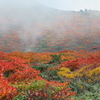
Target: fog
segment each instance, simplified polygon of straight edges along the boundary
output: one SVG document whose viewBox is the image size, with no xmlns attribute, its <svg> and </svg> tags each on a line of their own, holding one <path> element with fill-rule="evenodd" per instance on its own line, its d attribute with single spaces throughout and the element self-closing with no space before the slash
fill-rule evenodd
<svg viewBox="0 0 100 100">
<path fill-rule="evenodd" d="M 37 0 L 2 0 L 0 3 L 0 37 L 3 38 L 8 35 L 9 36 L 13 33 L 18 35 L 20 39 L 20 43 L 18 40 L 19 46 L 18 44 L 19 48 L 20 46 L 24 49 L 17 49 L 19 50 L 27 52 L 28 51 L 40 51 L 41 47 L 41 42 L 44 47 L 45 47 L 46 43 L 42 43 L 43 41 L 51 44 L 53 49 L 57 43 L 58 46 L 59 44 L 63 45 L 65 43 L 60 41 L 65 41 L 64 38 L 65 35 L 66 40 L 68 43 L 67 49 L 72 49 L 69 47 L 75 47 L 76 45 L 79 46 L 80 44 L 77 39 L 79 39 L 79 42 L 82 38 L 87 37 L 85 36 L 89 33 L 93 34 L 92 33 L 95 31 L 90 28 L 92 25 L 93 27 L 92 29 L 98 30 L 99 28 L 99 26 L 93 26 L 95 21 L 90 23 L 89 19 L 90 20 L 93 20 L 94 16 L 98 18 L 96 21 L 98 22 L 100 16 L 100 12 L 98 11 L 87 10 L 73 11 L 67 11 L 59 10 L 55 8 L 47 7 L 49 6 L 45 5 Z M 1 46 L 0 50 L 3 50 L 4 47 L 8 46 L 7 42 L 11 41 L 9 40 L 8 39 L 5 43 L 1 38 L 0 44 Z M 13 51 L 17 48 L 17 45 L 14 45 L 12 50 L 9 51 Z M 53 37 L 49 39 L 47 39 L 48 35 L 51 36 Z M 37 41 L 39 46 L 37 50 L 36 49 Z M 10 45 L 9 48 L 13 46 L 9 44 Z M 58 48 L 58 47 L 56 49 L 60 50 Z M 92 15 L 93 17 L 93 18 L 91 17 Z M 63 48 L 66 49 L 66 48 L 67 47 Z M 81 22 L 81 26 L 80 24 Z"/>
<path fill-rule="evenodd" d="M 41 36 L 42 31 L 49 27 L 50 29 L 52 22 L 53 22 L 57 19 L 55 18 L 59 15 L 55 15 L 57 14 L 57 11 L 59 14 L 59 11 L 58 11 L 54 9 L 48 8 L 45 6 L 33 0 L 8 0 L 10 1 L 6 0 L 2 0 L 4 1 L 1 1 L 0 6 L 0 24 L 1 22 L 0 27 L 1 27 L 0 30 L 0 34 L 2 35 L 6 35 L 12 32 L 15 32 L 20 36 L 21 40 L 27 44 L 30 38 L 31 39 L 35 41 L 37 41 L 37 38 L 40 38 Z M 32 45 L 27 47 L 26 45 L 25 51 L 30 50 L 31 48 L 34 44 L 33 42 Z M 55 13 L 56 11 L 56 14 Z"/>
<path fill-rule="evenodd" d="M 67 10 L 72 11 L 74 10 L 75 11 L 79 11 L 80 9 L 84 10 L 85 9 L 100 10 L 100 5 L 99 7 L 100 1 L 100 0 L 36 0 L 39 2 L 43 4 L 48 6 L 49 7 L 55 8 L 61 10 L 66 10 L 69 11 Z"/>
</svg>

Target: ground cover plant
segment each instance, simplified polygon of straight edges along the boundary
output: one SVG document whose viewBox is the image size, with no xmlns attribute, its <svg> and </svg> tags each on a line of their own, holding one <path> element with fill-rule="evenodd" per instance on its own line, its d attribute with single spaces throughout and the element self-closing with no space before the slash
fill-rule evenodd
<svg viewBox="0 0 100 100">
<path fill-rule="evenodd" d="M 0 8 L 0 100 L 100 100 L 100 42 L 100 11 L 88 9 L 77 11 L 67 11 L 59 10 L 45 6 L 40 3 L 36 2 L 38 0 L 21 0 L 18 4 L 18 6 L 15 6 L 19 0 L 9 0 L 8 3 L 1 3 Z M 8 1 L 6 0 L 2 0 L 2 2 Z M 22 4 L 26 4 L 23 7 Z M 29 7 L 29 3 L 31 4 Z M 33 3 L 30 2 L 33 1 Z"/>
<path fill-rule="evenodd" d="M 36 52 L 12 52 L 8 53 L 0 52 L 0 99 L 3 100 L 96 100 L 94 99 L 99 100 L 100 96 L 100 51 L 91 52 L 79 51 L 76 52 L 67 50 L 65 51 L 61 51 L 52 53 L 48 52 L 34 53 Z"/>
<path fill-rule="evenodd" d="M 17 9 L 11 6 L 7 8 L 8 7 L 6 7 L 9 13 L 6 12 L 6 9 L 5 9 L 1 7 L 0 10 L 2 13 L 0 17 L 0 51 L 8 52 L 19 51 L 23 51 L 25 52 L 31 50 L 31 51 L 40 52 L 54 52 L 62 50 L 67 50 L 65 49 L 72 50 L 88 50 L 86 51 L 100 50 L 100 24 L 99 26 L 100 20 L 100 11 L 91 10 L 79 11 L 61 11 L 53 9 L 46 7 L 38 7 L 41 5 L 39 4 L 37 8 L 38 9 L 41 11 L 37 11 L 36 8 L 27 8 L 23 9 L 23 10 L 18 7 Z M 19 14 L 15 13 L 10 13 L 13 12 L 19 12 Z M 27 12 L 22 14 L 22 12 Z M 26 15 L 30 15 L 28 16 L 26 18 Z M 42 14 L 42 18 L 40 17 Z M 47 17 L 48 19 L 48 20 L 46 19 Z M 36 31 L 39 30 L 41 31 Z"/>
</svg>

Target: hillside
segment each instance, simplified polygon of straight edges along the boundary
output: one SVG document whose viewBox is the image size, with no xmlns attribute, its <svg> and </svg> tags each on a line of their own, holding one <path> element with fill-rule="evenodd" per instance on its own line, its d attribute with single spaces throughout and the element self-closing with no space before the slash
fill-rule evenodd
<svg viewBox="0 0 100 100">
<path fill-rule="evenodd" d="M 53 52 L 54 53 L 48 52 L 42 52 L 38 53 L 32 52 L 9 52 L 11 53 L 0 52 L 0 100 L 91 100 L 100 100 L 100 51 L 91 52 L 83 51 L 82 50 L 75 52 L 76 51 L 65 50 L 67 51 Z"/>
<path fill-rule="evenodd" d="M 59 10 L 45 6 L 39 3 L 34 0 L 33 5 L 30 1 L 32 0 L 22 0 L 20 3 L 20 0 L 4 0 L 0 2 L 0 100 L 100 100 L 100 11 L 92 10 L 86 10 L 88 9 L 77 11 L 67 11 Z"/>
<path fill-rule="evenodd" d="M 64 11 L 51 8 L 45 6 L 38 3 L 34 2 L 35 3 L 30 5 L 32 6 L 19 6 L 19 7 L 12 5 L 14 6 L 6 6 L 4 7 L 0 6 L 0 51 L 8 52 L 17 51 L 21 51 L 28 52 L 26 51 L 45 52 L 55 52 L 61 50 L 86 50 L 91 51 L 96 50 L 100 50 L 100 11 L 88 10 L 82 11 L 82 10 L 75 12 L 77 11 Z"/>
</svg>

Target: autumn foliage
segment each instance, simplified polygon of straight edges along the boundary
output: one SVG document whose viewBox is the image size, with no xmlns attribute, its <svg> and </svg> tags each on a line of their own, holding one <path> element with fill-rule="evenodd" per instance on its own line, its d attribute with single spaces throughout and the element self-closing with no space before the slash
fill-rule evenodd
<svg viewBox="0 0 100 100">
<path fill-rule="evenodd" d="M 75 94 L 75 92 L 67 91 L 71 89 L 69 88 L 68 87 L 69 82 L 59 83 L 61 82 L 53 81 L 48 81 L 39 76 L 40 71 L 38 70 L 32 69 L 30 66 L 29 68 L 30 64 L 31 63 L 38 61 L 36 62 L 42 62 L 43 64 L 43 61 L 48 60 L 50 60 L 45 57 L 48 55 L 48 52 L 46 56 L 45 56 L 36 60 L 32 59 L 30 53 L 26 54 L 27 53 L 23 53 L 23 56 L 21 52 L 11 53 L 7 53 L 1 52 L 0 65 L 0 85 L 1 90 L 0 93 L 0 98 L 3 100 L 11 99 L 15 97 L 16 96 L 21 93 L 21 95 L 26 95 L 28 92 L 28 97 L 26 98 L 37 98 L 37 96 L 43 97 L 45 98 L 49 97 L 50 98 L 54 98 L 56 100 L 58 98 L 63 98 L 67 97 L 71 100 L 69 97 L 70 96 L 74 96 Z M 37 84 L 40 82 L 38 81 L 43 81 L 43 82 L 42 86 L 41 84 L 35 86 L 35 84 Z M 40 57 L 41 53 L 39 54 L 40 53 L 36 54 Z M 48 91 L 46 90 L 45 89 L 46 86 L 48 89 Z M 27 58 L 30 56 L 31 59 Z M 34 62 L 31 62 L 32 60 Z M 34 86 L 34 88 L 31 87 Z M 49 90 L 50 92 L 50 93 L 48 92 Z M 24 55 L 25 54 L 27 55 Z M 51 57 L 50 58 L 51 60 Z"/>
<path fill-rule="evenodd" d="M 30 100 L 34 99 L 39 100 L 40 100 L 43 98 L 46 100 L 48 97 L 49 99 L 51 98 L 54 100 L 60 100 L 58 99 L 67 100 L 75 100 L 71 97 L 77 95 L 77 93 L 70 88 L 70 81 L 76 81 L 80 80 L 84 82 L 91 83 L 99 82 L 100 80 L 100 53 L 99 51 L 91 52 L 79 51 L 75 52 L 71 51 L 59 51 L 61 52 L 56 52 L 52 53 L 48 52 L 43 53 L 27 52 L 12 52 L 8 53 L 0 52 L 0 95 L 0 99 L 5 100 L 9 100 L 15 98 L 19 98 L 19 96 L 23 98 L 24 97 Z M 62 76 L 62 78 L 64 81 L 63 83 L 53 80 L 51 80 L 49 81 L 41 77 L 40 74 L 42 70 L 37 70 L 30 67 L 33 66 L 39 66 L 44 64 L 52 64 L 55 66 L 53 67 L 49 67 L 47 68 L 47 72 L 51 71 L 52 70 L 56 70 L 58 75 L 58 76 Z M 78 83 L 81 88 L 83 87 Z M 82 89 L 78 90 L 81 91 L 82 91 Z M 43 70 L 46 71 L 46 69 Z"/>
<path fill-rule="evenodd" d="M 99 25 L 100 19 L 100 12 L 91 10 L 84 12 L 86 11 L 80 11 L 76 12 L 70 11 L 66 12 L 60 11 L 56 11 L 53 9 L 55 13 L 50 12 L 47 14 L 46 15 L 48 7 L 47 9 L 43 9 L 41 12 L 41 14 L 35 12 L 38 12 L 31 9 L 29 10 L 33 12 L 31 12 L 30 17 L 29 15 L 26 21 L 26 15 L 23 14 L 23 17 L 21 16 L 11 14 L 7 13 L 7 16 L 2 16 L 6 9 L 0 8 L 0 10 L 2 13 L 0 19 L 0 51 L 9 52 L 20 51 L 25 52 L 29 51 L 42 52 L 55 52 L 68 49 L 69 50 L 85 50 L 90 51 L 99 50 L 100 48 L 99 44 L 100 40 L 100 29 Z M 42 19 L 41 17 L 34 18 L 37 16 L 39 16 L 42 15 Z M 28 10 L 26 10 L 27 15 L 29 14 Z M 22 9 L 20 9 L 19 11 L 21 14 Z M 33 19 L 31 22 L 30 19 Z M 48 18 L 48 20 L 45 19 Z M 34 21 L 35 18 L 36 21 Z M 25 23 L 25 27 L 24 25 Z"/>
</svg>

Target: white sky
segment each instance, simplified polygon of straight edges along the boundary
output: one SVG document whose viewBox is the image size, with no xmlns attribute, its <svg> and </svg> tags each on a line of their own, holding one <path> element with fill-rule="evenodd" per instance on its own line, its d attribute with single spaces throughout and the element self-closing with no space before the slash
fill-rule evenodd
<svg viewBox="0 0 100 100">
<path fill-rule="evenodd" d="M 33 2 L 36 1 L 45 5 L 49 7 L 50 7 L 62 10 L 72 10 L 77 11 L 87 9 L 96 10 L 100 10 L 100 0 L 0 0 L 0 6 L 6 5 L 21 6 L 25 5 L 28 6 L 26 5 L 30 6 L 36 3 L 37 2 Z"/>
<path fill-rule="evenodd" d="M 100 10 L 100 0 L 35 0 L 47 6 L 55 8 L 62 10 L 73 10 L 78 11 L 82 9 L 82 10 L 87 9 L 96 10 Z"/>
</svg>

